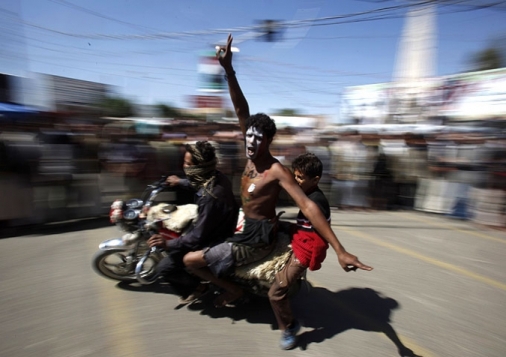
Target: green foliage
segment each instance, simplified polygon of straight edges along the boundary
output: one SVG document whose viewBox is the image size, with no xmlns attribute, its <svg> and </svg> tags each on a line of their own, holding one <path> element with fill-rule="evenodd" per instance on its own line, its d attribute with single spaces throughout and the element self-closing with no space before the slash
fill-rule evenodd
<svg viewBox="0 0 506 357">
<path fill-rule="evenodd" d="M 104 99 L 100 105 L 104 116 L 117 117 L 128 117 L 133 116 L 133 104 L 128 100 L 123 98 L 115 97 L 109 97 Z"/>
<path fill-rule="evenodd" d="M 181 115 L 180 111 L 176 108 L 162 103 L 156 105 L 159 115 L 166 118 L 172 118 L 181 116 Z"/>
<path fill-rule="evenodd" d="M 500 48 L 488 47 L 474 54 L 472 58 L 472 70 L 477 71 L 488 70 L 500 68 L 506 66 L 506 59 L 502 56 Z"/>
<path fill-rule="evenodd" d="M 290 109 L 286 108 L 288 109 L 281 109 L 275 112 L 275 115 L 284 116 L 297 116 L 299 115 L 299 111 L 296 109 Z"/>
</svg>

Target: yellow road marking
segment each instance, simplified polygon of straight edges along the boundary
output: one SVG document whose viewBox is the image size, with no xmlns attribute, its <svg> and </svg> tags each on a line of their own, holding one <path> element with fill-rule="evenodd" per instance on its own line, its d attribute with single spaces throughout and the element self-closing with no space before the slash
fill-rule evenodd
<svg viewBox="0 0 506 357">
<path fill-rule="evenodd" d="M 398 335 L 399 337 L 402 341 L 404 345 L 410 349 L 417 355 L 425 357 L 436 357 L 436 355 L 432 354 L 432 353 L 416 344 L 414 341 L 407 337 L 402 335 Z M 383 337 L 387 338 L 386 336 Z"/>
<path fill-rule="evenodd" d="M 433 258 L 428 257 L 413 251 L 394 244 L 385 242 L 368 234 L 344 227 L 340 226 L 333 226 L 333 228 L 344 231 L 351 235 L 359 237 L 373 243 L 398 252 L 437 266 L 463 275 L 500 289 L 506 290 L 506 284 L 500 282 L 495 280 L 448 263 L 443 262 Z M 502 243 L 506 243 L 506 240 L 505 240 L 477 232 L 464 230 L 445 224 L 433 222 L 429 220 L 417 217 L 402 215 L 402 217 L 428 224 L 465 233 L 489 240 Z M 434 355 L 421 347 L 413 341 L 405 336 L 399 335 L 399 337 L 405 346 L 406 346 L 416 353 L 426 357 L 434 357 Z M 399 215 L 401 214 L 391 213 L 394 214 Z"/>
<path fill-rule="evenodd" d="M 120 290 L 115 287 L 115 282 L 111 281 L 111 285 L 107 287 L 104 294 L 99 294 L 102 307 L 106 313 L 105 317 L 108 325 L 107 333 L 110 337 L 110 346 L 114 352 L 112 355 L 119 356 L 142 356 L 145 351 L 138 343 L 138 334 L 134 331 L 130 313 L 131 309 L 125 300 L 125 296 L 120 293 Z"/>
<path fill-rule="evenodd" d="M 431 220 L 418 217 L 415 217 L 411 215 L 406 215 L 398 213 L 391 213 L 391 214 L 403 217 L 412 220 L 424 223 L 427 223 L 433 226 L 435 226 L 456 231 L 462 233 L 472 235 L 489 240 L 501 243 L 506 244 L 506 239 L 502 239 L 479 232 L 466 230 L 454 227 L 448 224 L 443 223 L 435 222 Z"/>
<path fill-rule="evenodd" d="M 379 245 L 398 252 L 437 266 L 471 278 L 502 290 L 506 290 L 506 284 L 457 266 L 455 265 L 443 262 L 436 259 L 425 256 L 409 249 L 404 248 L 394 244 L 385 242 L 368 234 L 350 229 L 340 226 L 334 228 L 347 232 L 347 233 L 364 239 L 375 244 Z"/>
<path fill-rule="evenodd" d="M 141 356 L 145 354 L 145 350 L 139 342 L 138 334 L 134 331 L 130 312 L 132 309 L 128 304 L 124 294 L 115 286 L 118 282 L 96 275 L 96 285 L 99 286 L 98 298 L 101 309 L 104 313 L 103 319 L 107 327 L 104 335 L 108 335 L 110 343 L 106 346 L 114 352 L 110 355 L 117 356 Z M 93 249 L 97 250 L 99 245 L 95 244 Z"/>
</svg>

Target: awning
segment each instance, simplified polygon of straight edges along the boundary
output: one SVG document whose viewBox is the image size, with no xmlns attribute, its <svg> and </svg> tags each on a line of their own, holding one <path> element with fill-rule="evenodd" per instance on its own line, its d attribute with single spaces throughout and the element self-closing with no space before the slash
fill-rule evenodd
<svg viewBox="0 0 506 357">
<path fill-rule="evenodd" d="M 32 116 L 38 113 L 39 111 L 33 108 L 26 106 L 18 104 L 8 103 L 0 103 L 0 121 L 14 120 L 21 119 Z"/>
</svg>

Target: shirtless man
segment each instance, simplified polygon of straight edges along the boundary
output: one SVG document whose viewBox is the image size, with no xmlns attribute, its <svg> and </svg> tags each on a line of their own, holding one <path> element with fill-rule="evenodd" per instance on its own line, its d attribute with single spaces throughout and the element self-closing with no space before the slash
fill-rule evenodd
<svg viewBox="0 0 506 357">
<path fill-rule="evenodd" d="M 340 265 L 346 272 L 358 269 L 372 270 L 372 268 L 360 262 L 356 256 L 347 252 L 335 235 L 318 206 L 308 198 L 295 180 L 292 172 L 271 155 L 269 148 L 276 132 L 275 122 L 266 115 L 261 113 L 250 116 L 249 105 L 241 90 L 232 65 L 232 36 L 229 35 L 226 47 L 220 47 L 217 51 L 218 60 L 226 73 L 230 95 L 245 141 L 247 163 L 241 179 L 241 198 L 245 221 L 244 233 L 236 234 L 225 242 L 211 248 L 185 254 L 184 264 L 195 274 L 225 289 L 225 293 L 219 296 L 215 301 L 215 306 L 224 306 L 243 296 L 243 292 L 239 287 L 222 277 L 233 272 L 234 267 L 246 264 L 263 258 L 270 252 L 276 232 L 276 206 L 281 189 L 285 189 L 305 216 L 312 222 L 313 226 L 330 245 L 336 253 Z"/>
</svg>

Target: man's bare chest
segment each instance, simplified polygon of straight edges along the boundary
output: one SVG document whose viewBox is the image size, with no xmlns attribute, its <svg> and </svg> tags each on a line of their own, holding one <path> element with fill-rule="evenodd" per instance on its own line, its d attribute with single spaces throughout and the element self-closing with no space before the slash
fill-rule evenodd
<svg viewBox="0 0 506 357">
<path fill-rule="evenodd" d="M 252 196 L 255 191 L 255 194 L 260 191 L 264 184 L 264 179 L 265 173 L 260 173 L 253 167 L 246 167 L 243 173 L 241 181 L 241 186 L 243 195 Z"/>
<path fill-rule="evenodd" d="M 275 192 L 278 186 L 279 186 L 269 170 L 265 170 L 259 173 L 254 167 L 247 167 L 243 173 L 241 183 L 241 190 L 243 201 L 248 201 L 271 195 L 274 190 Z"/>
</svg>

